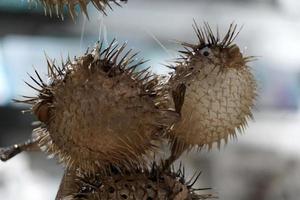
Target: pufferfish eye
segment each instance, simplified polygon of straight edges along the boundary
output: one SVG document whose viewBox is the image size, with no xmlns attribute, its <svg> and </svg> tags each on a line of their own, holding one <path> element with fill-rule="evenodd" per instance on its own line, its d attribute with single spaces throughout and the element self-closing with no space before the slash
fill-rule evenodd
<svg viewBox="0 0 300 200">
<path fill-rule="evenodd" d="M 210 48 L 209 47 L 205 47 L 201 49 L 200 52 L 203 56 L 208 57 L 210 54 L 211 56 L 211 52 L 212 53 Z"/>
</svg>

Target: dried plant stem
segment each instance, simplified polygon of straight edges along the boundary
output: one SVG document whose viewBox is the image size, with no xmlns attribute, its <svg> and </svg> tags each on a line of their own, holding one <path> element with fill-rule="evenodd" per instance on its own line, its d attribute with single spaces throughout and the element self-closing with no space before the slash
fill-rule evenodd
<svg viewBox="0 0 300 200">
<path fill-rule="evenodd" d="M 31 139 L 23 143 L 17 144 L 4 148 L 0 148 L 0 157 L 1 161 L 6 161 L 12 158 L 20 153 L 24 151 L 40 151 L 40 149 L 37 143 L 37 141 Z"/>
</svg>

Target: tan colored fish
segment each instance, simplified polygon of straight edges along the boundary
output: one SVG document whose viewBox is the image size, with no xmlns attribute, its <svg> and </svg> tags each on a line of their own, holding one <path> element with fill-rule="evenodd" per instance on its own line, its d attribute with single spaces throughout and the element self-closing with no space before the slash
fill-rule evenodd
<svg viewBox="0 0 300 200">
<path fill-rule="evenodd" d="M 171 95 L 174 100 L 176 110 L 181 113 L 181 119 L 174 127 L 170 134 L 173 156 L 171 160 L 176 158 L 185 150 L 196 146 L 200 148 L 207 146 L 210 150 L 214 142 L 220 146 L 222 140 L 227 142 L 228 137 L 236 137 L 237 130 L 241 131 L 246 126 L 248 118 L 252 118 L 252 111 L 257 93 L 257 88 L 255 79 L 248 64 L 253 57 L 244 57 L 238 46 L 234 44 L 234 40 L 238 34 L 236 25 L 231 24 L 226 34 L 222 40 L 218 34 L 214 34 L 209 25 L 205 24 L 203 28 L 199 28 L 196 23 L 194 27 L 198 40 L 196 44 L 182 43 L 186 51 L 181 51 L 182 57 L 176 61 L 175 65 L 170 67 L 175 69 L 169 81 Z"/>
</svg>

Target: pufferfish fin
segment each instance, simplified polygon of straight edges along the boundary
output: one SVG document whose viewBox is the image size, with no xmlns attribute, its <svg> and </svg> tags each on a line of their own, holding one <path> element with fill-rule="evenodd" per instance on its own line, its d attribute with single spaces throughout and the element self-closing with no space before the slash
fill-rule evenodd
<svg viewBox="0 0 300 200">
<path fill-rule="evenodd" d="M 175 111 L 180 114 L 181 112 L 182 107 L 184 102 L 186 90 L 186 88 L 185 84 L 182 83 L 178 85 L 175 90 L 172 91 L 172 95 L 175 106 Z"/>
</svg>

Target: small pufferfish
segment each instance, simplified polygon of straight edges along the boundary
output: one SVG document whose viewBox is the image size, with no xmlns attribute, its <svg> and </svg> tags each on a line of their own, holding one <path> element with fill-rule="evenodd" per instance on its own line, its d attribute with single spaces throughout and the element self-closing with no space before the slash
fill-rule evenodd
<svg viewBox="0 0 300 200">
<path fill-rule="evenodd" d="M 169 133 L 171 140 L 172 155 L 170 161 L 174 160 L 180 156 L 182 152 L 195 146 L 201 148 L 207 146 L 210 150 L 215 142 L 219 147 L 223 140 L 227 143 L 229 136 L 236 137 L 237 130 L 241 131 L 246 126 L 248 118 L 252 118 L 252 112 L 257 94 L 257 86 L 256 81 L 248 63 L 254 57 L 244 57 L 238 46 L 233 42 L 239 33 L 237 30 L 237 25 L 231 24 L 224 38 L 220 39 L 218 31 L 216 36 L 210 27 L 207 23 L 200 29 L 196 23 L 193 27 L 197 35 L 198 43 L 196 44 L 182 43 L 186 51 L 179 51 L 183 54 L 181 58 L 177 60 L 175 65 L 169 66 L 175 70 L 172 74 L 169 81 L 170 92 L 170 96 L 174 99 L 175 109 L 181 113 L 181 120 L 177 123 Z"/>
</svg>

